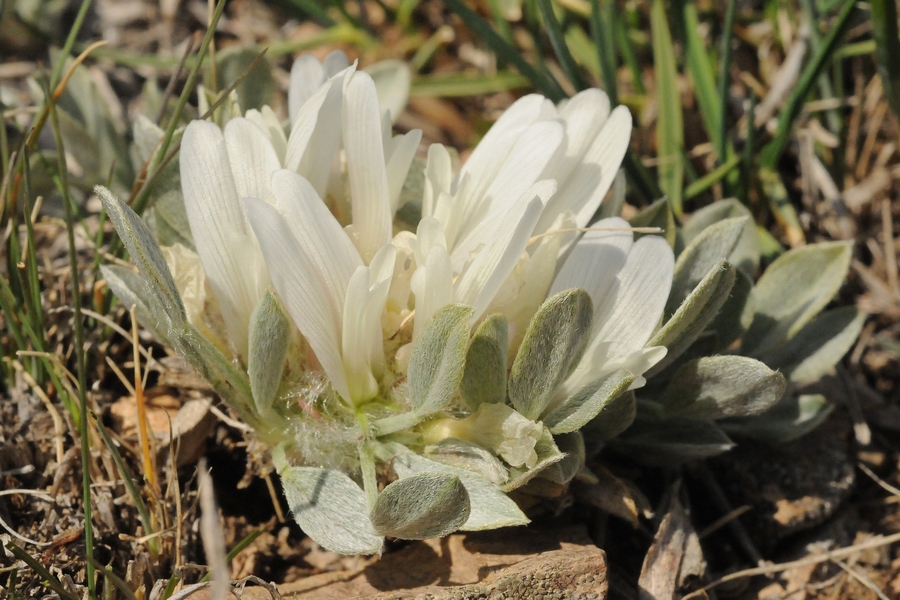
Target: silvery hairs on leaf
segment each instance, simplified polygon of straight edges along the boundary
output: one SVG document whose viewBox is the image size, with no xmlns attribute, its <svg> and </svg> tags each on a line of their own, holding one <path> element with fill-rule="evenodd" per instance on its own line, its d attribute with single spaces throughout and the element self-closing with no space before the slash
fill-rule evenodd
<svg viewBox="0 0 900 600">
<path fill-rule="evenodd" d="M 681 231 L 685 241 L 688 245 L 703 231 L 709 227 L 726 219 L 744 216 L 748 217 L 736 246 L 727 258 L 731 263 L 751 276 L 755 275 L 760 263 L 760 246 L 755 222 L 752 218 L 752 213 L 737 199 L 731 198 L 715 202 L 693 213 Z"/>
<path fill-rule="evenodd" d="M 371 521 L 376 531 L 383 535 L 413 540 L 447 536 L 464 525 L 470 514 L 470 500 L 465 487 L 455 474 L 436 472 L 422 472 L 396 481 L 388 485 L 378 496 L 371 514 Z"/>
<path fill-rule="evenodd" d="M 100 198 L 105 210 L 142 276 L 160 299 L 162 308 L 168 318 L 170 328 L 182 329 L 187 323 L 186 313 L 176 286 L 163 256 L 152 234 L 140 218 L 132 209 L 103 186 L 96 186 L 94 191 Z"/>
<path fill-rule="evenodd" d="M 721 261 L 711 267 L 706 275 L 681 304 L 672 316 L 654 336 L 647 345 L 654 346 L 665 346 L 668 350 L 667 355 L 649 371 L 649 377 L 660 372 L 679 358 L 698 338 L 714 320 L 720 308 L 724 305 L 735 282 L 735 269 L 729 262 Z"/>
<path fill-rule="evenodd" d="M 537 420 L 551 401 L 557 389 L 573 371 L 582 357 L 589 340 L 593 310 L 592 299 L 584 289 L 574 289 L 560 292 L 543 303 L 529 325 L 511 370 L 508 386 L 510 400 L 515 409 L 530 420 Z"/>
<path fill-rule="evenodd" d="M 743 354 L 759 357 L 773 350 L 792 337 L 818 314 L 836 294 L 846 277 L 852 255 L 852 245 L 845 241 L 814 244 L 788 251 L 773 262 L 758 281 L 753 294 L 755 313 L 751 326 L 743 337 L 741 349 Z"/>
<path fill-rule="evenodd" d="M 460 305 L 448 305 L 434 314 L 413 345 L 408 372 L 410 401 L 416 414 L 420 416 L 426 416 L 444 408 L 454 396 L 462 378 L 468 341 L 470 322 L 473 312 L 471 307 Z"/>
<path fill-rule="evenodd" d="M 672 288 L 666 308 L 666 314 L 673 314 L 683 302 L 715 265 L 727 260 L 736 246 L 744 230 L 748 217 L 737 217 L 722 221 L 705 229 L 685 248 L 676 261 Z"/>
<path fill-rule="evenodd" d="M 408 477 L 420 472 L 436 472 L 456 475 L 465 487 L 469 497 L 471 512 L 466 522 L 460 529 L 464 531 L 478 531 L 510 526 L 527 524 L 529 520 L 514 501 L 501 491 L 492 483 L 480 475 L 468 470 L 458 468 L 429 459 L 408 451 L 404 451 L 393 458 L 392 467 L 400 478 Z"/>
<path fill-rule="evenodd" d="M 373 531 L 368 515 L 368 507 L 364 491 L 345 474 L 339 471 L 307 467 L 287 467 L 280 472 L 286 498 L 296 521 L 308 536 L 327 549 L 342 554 L 375 554 L 381 550 L 383 539 Z"/>
<path fill-rule="evenodd" d="M 625 369 L 620 369 L 587 386 L 569 398 L 558 408 L 545 417 L 544 422 L 554 435 L 559 434 L 571 433 L 579 430 L 598 415 L 601 411 L 618 397 L 626 392 L 635 379 L 634 375 Z M 622 423 L 624 429 L 628 424 Z"/>
<path fill-rule="evenodd" d="M 785 392 L 786 381 L 783 375 L 772 370 L 760 361 L 740 356 L 713 356 L 690 361 L 679 368 L 666 390 L 664 407 L 666 415 L 713 420 L 729 417 L 758 415 L 775 405 Z"/>
<path fill-rule="evenodd" d="M 465 366 L 460 386 L 460 394 L 469 407 L 474 411 L 483 403 L 505 403 L 507 388 L 508 327 L 507 319 L 501 314 L 487 316 L 478 327 L 469 344 L 465 361 Z"/>
<path fill-rule="evenodd" d="M 790 381 L 803 382 L 816 380 L 830 371 L 852 347 L 862 329 L 867 315 L 855 307 L 851 306 L 826 311 L 820 314 L 777 350 L 763 356 L 762 361 L 772 367 L 781 370 Z"/>
<path fill-rule="evenodd" d="M 262 300 L 257 306 L 251 316 L 249 332 L 249 349 L 248 372 L 252 394 L 257 409 L 260 414 L 265 414 L 271 407 L 281 382 L 285 361 L 290 343 L 291 331 L 291 322 L 272 291 L 267 291 Z"/>
</svg>

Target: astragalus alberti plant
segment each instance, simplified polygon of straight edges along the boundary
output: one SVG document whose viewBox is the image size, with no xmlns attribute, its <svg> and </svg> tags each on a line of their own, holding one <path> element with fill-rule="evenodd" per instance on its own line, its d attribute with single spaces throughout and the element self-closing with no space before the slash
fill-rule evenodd
<svg viewBox="0 0 900 600">
<path fill-rule="evenodd" d="M 641 414 L 640 432 L 622 442 L 647 453 L 647 433 L 670 417 L 678 424 L 757 414 L 776 404 L 785 392 L 785 377 L 754 358 L 735 356 L 700 359 L 696 343 L 726 326 L 733 342 L 754 312 L 729 300 L 739 272 L 731 263 L 747 218 L 739 216 L 698 235 L 676 262 L 669 240 L 619 218 L 625 183 L 617 174 L 630 139 L 632 117 L 624 106 L 611 110 L 606 94 L 591 88 L 558 105 L 536 94 L 515 101 L 461 166 L 453 150 L 431 144 L 424 163 L 417 156 L 421 132 L 392 135 L 391 118 L 405 92 L 393 95 L 391 111 L 380 105 L 373 78 L 336 53 L 321 64 L 306 56 L 297 61 L 292 77 L 288 134 L 271 109 L 242 113 L 236 101 L 221 109 L 215 121 L 190 122 L 181 139 L 180 183 L 159 199 L 155 231 L 103 187 L 97 191 L 140 273 L 107 266 L 106 279 L 126 305 L 136 304 L 147 326 L 185 355 L 268 446 L 294 515 L 305 532 L 328 549 L 344 553 L 377 553 L 385 536 L 414 539 L 528 523 L 528 518 L 506 493 L 541 481 L 560 488 L 583 470 L 585 455 L 620 435 Z M 758 354 L 776 350 L 825 305 L 819 301 L 784 331 L 754 329 Z M 667 386 L 639 401 L 634 394 L 656 372 Z M 713 451 L 728 448 L 729 438 L 718 428 Z M 724 305 L 738 317 L 715 320 Z"/>
</svg>

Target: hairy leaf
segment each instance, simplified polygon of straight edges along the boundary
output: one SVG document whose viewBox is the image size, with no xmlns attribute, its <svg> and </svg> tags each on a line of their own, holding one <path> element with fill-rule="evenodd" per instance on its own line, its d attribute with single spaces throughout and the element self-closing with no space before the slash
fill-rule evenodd
<svg viewBox="0 0 900 600">
<path fill-rule="evenodd" d="M 470 506 L 468 494 L 458 476 L 449 473 L 423 472 L 396 481 L 390 484 L 379 494 L 371 514 L 371 519 L 376 531 L 381 534 L 404 539 L 424 539 L 448 535 L 463 526 L 470 514 Z"/>
<path fill-rule="evenodd" d="M 499 313 L 486 318 L 477 329 L 469 344 L 464 371 L 460 386 L 460 393 L 471 409 L 476 410 L 483 402 L 505 403 L 507 383 L 508 328 L 506 318 Z"/>
</svg>

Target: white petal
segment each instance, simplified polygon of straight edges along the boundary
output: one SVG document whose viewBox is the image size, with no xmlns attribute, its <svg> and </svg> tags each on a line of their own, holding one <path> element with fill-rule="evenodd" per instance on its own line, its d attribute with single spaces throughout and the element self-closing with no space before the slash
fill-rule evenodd
<svg viewBox="0 0 900 600">
<path fill-rule="evenodd" d="M 342 307 L 347 293 L 347 285 L 355 271 L 362 263 L 358 252 L 340 225 L 309 183 L 300 175 L 288 170 L 279 170 L 272 177 L 272 191 L 276 200 L 276 205 L 293 235 L 318 272 L 333 306 Z"/>
<path fill-rule="evenodd" d="M 357 404 L 373 398 L 378 392 L 378 384 L 373 372 L 380 373 L 383 368 L 383 336 L 381 324 L 381 317 L 385 305 L 396 258 L 396 249 L 389 243 L 377 253 L 369 267 L 361 266 L 356 269 L 350 281 L 343 312 L 342 346 L 344 363 L 351 400 Z"/>
<path fill-rule="evenodd" d="M 288 94 L 289 116 L 292 123 L 296 122 L 296 117 L 304 103 L 316 92 L 326 79 L 324 66 L 312 54 L 303 54 L 295 60 L 291 68 Z"/>
<path fill-rule="evenodd" d="M 288 140 L 285 162 L 285 167 L 298 172 L 308 179 L 321 197 L 325 196 L 334 163 L 341 145 L 341 118 L 344 80 L 352 73 L 354 67 L 350 67 L 330 78 L 299 110 Z"/>
<path fill-rule="evenodd" d="M 596 229 L 586 233 L 576 242 L 559 271 L 550 289 L 549 296 L 567 289 L 578 288 L 585 289 L 591 296 L 595 310 L 602 304 L 609 294 L 614 294 L 618 286 L 617 275 L 624 265 L 632 245 L 633 234 L 629 231 L 630 223 L 618 217 L 601 220 L 593 225 Z M 595 318 L 595 326 L 600 322 Z"/>
<path fill-rule="evenodd" d="M 524 193 L 516 204 L 512 206 L 506 215 L 495 223 L 493 239 L 478 254 L 474 260 L 460 277 L 455 288 L 454 295 L 456 301 L 474 307 L 473 322 L 477 320 L 483 313 L 514 268 L 519 258 L 527 247 L 531 234 L 543 208 L 546 195 L 555 189 L 555 182 L 542 181 L 536 184 Z"/>
<path fill-rule="evenodd" d="M 344 147 L 346 158 L 354 228 L 358 235 L 358 248 L 367 263 L 381 247 L 390 242 L 392 235 L 392 216 L 380 121 L 374 83 L 368 74 L 359 72 L 354 74 L 346 84 L 342 123 Z"/>
<path fill-rule="evenodd" d="M 610 109 L 609 97 L 602 90 L 591 88 L 578 93 L 566 102 L 564 106 L 559 107 L 558 114 L 565 124 L 566 136 L 566 148 L 565 155 L 567 162 L 571 161 L 569 169 L 579 162 L 595 140 L 609 115 Z M 567 176 L 568 172 L 556 174 L 561 182 Z"/>
<path fill-rule="evenodd" d="M 330 78 L 349 67 L 349 63 L 347 55 L 341 50 L 334 50 L 328 54 L 322 62 L 325 72 L 326 78 Z"/>
<path fill-rule="evenodd" d="M 435 218 L 425 216 L 418 223 L 415 239 L 411 241 L 411 246 L 414 252 L 417 263 L 424 264 L 428 256 L 433 248 L 438 246 L 447 249 L 447 244 L 443 229 L 441 225 Z"/>
<path fill-rule="evenodd" d="M 407 103 L 411 84 L 411 74 L 410 69 L 406 62 L 394 59 L 379 61 L 367 68 L 366 72 L 370 74 L 374 81 L 380 109 L 389 113 L 391 122 L 395 122 L 405 108 Z"/>
<path fill-rule="evenodd" d="M 473 151 L 460 173 L 460 177 L 467 174 L 474 180 L 489 185 L 518 138 L 527 127 L 538 120 L 552 118 L 557 111 L 551 102 L 539 94 L 531 94 L 521 98 L 512 104 L 492 126 Z M 480 194 L 484 189 L 474 189 L 473 192 Z"/>
<path fill-rule="evenodd" d="M 255 307 L 257 286 L 255 279 L 246 277 L 239 254 L 235 252 L 235 241 L 246 237 L 245 220 L 235 188 L 223 133 L 216 124 L 203 121 L 193 121 L 187 127 L 182 140 L 180 163 L 182 187 L 186 211 L 197 251 L 211 286 L 220 306 L 233 339 L 240 350 L 246 347 L 247 325 L 251 310 Z"/>
<path fill-rule="evenodd" d="M 258 199 L 246 199 L 245 204 L 248 218 L 259 241 L 275 288 L 292 319 L 309 344 L 337 392 L 346 399 L 351 399 L 341 356 L 341 308 L 334 305 L 322 278 L 319 266 L 306 254 L 290 231 L 284 219 L 274 207 Z"/>
<path fill-rule="evenodd" d="M 277 154 L 269 138 L 261 128 L 250 120 L 245 118 L 236 118 L 229 121 L 224 130 L 225 141 L 238 198 L 252 197 L 267 200 L 271 197 L 269 183 L 273 173 L 281 168 Z"/>
<path fill-rule="evenodd" d="M 423 216 L 434 216 L 438 198 L 441 193 L 450 193 L 453 175 L 452 170 L 452 163 L 450 155 L 446 148 L 440 144 L 431 144 L 428 150 L 425 171 L 425 185 L 422 210 Z"/>
<path fill-rule="evenodd" d="M 611 341 L 610 356 L 614 358 L 642 350 L 659 323 L 671 288 L 674 265 L 674 255 L 666 240 L 658 236 L 644 236 L 634 244 L 618 276 L 619 285 L 614 301 L 607 298 L 595 313 L 595 319 L 602 324 L 596 338 Z"/>
<path fill-rule="evenodd" d="M 405 134 L 393 137 L 385 150 L 387 161 L 386 165 L 392 216 L 398 210 L 401 192 L 422 137 L 422 130 L 413 130 Z"/>
<path fill-rule="evenodd" d="M 559 150 L 564 138 L 564 132 L 561 124 L 553 121 L 541 121 L 529 126 L 521 135 L 506 157 L 502 167 L 490 183 L 482 199 L 478 200 L 474 192 L 470 192 L 471 202 L 466 199 L 466 206 L 461 209 L 466 212 L 461 239 L 453 246 L 451 254 L 454 265 L 458 265 L 474 248 L 492 238 L 497 219 L 501 218 L 529 187 L 536 182 Z M 488 203 L 489 208 L 486 214 L 473 203 Z"/>
<path fill-rule="evenodd" d="M 593 141 L 580 164 L 574 168 L 565 181 L 560 180 L 560 189 L 548 205 L 543 218 L 538 227 L 539 232 L 551 224 L 558 214 L 566 210 L 572 210 L 576 215 L 576 220 L 580 228 L 586 226 L 604 198 L 619 168 L 630 141 L 632 125 L 631 115 L 626 107 L 618 106 L 610 115 L 600 132 Z"/>
<path fill-rule="evenodd" d="M 440 309 L 453 301 L 453 275 L 449 255 L 446 248 L 440 245 L 431 246 L 426 259 L 420 263 L 413 275 L 410 284 L 411 290 L 415 296 L 415 309 L 413 338 L 415 339 L 433 315 Z"/>
</svg>

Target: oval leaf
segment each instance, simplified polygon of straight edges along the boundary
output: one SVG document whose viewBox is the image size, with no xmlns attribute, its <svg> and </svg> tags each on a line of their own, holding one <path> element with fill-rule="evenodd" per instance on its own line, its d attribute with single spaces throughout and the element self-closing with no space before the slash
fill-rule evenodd
<svg viewBox="0 0 900 600">
<path fill-rule="evenodd" d="M 693 213 L 682 231 L 685 241 L 690 244 L 701 232 L 713 225 L 727 219 L 738 217 L 752 217 L 751 213 L 739 200 L 731 198 L 715 202 Z M 750 218 L 746 222 L 737 244 L 728 257 L 729 262 L 750 275 L 754 275 L 759 266 L 761 255 L 759 236 L 757 235 L 755 222 Z"/>
<path fill-rule="evenodd" d="M 507 319 L 503 315 L 497 314 L 488 317 L 481 323 L 469 344 L 460 389 L 461 395 L 472 410 L 476 410 L 483 403 L 505 403 L 507 384 L 508 329 Z"/>
<path fill-rule="evenodd" d="M 852 253 L 852 244 L 845 242 L 831 242 L 810 245 L 792 250 L 779 257 L 765 272 L 756 285 L 753 295 L 755 314 L 750 327 L 742 339 L 742 354 L 758 357 L 776 348 L 793 336 L 819 313 L 838 291 L 847 274 Z"/>
<path fill-rule="evenodd" d="M 291 324 L 280 304 L 271 291 L 267 291 L 264 297 L 254 311 L 251 317 L 249 331 L 249 349 L 248 372 L 252 394 L 256 407 L 260 414 L 265 414 L 271 407 L 280 384 L 291 335 Z"/>
<path fill-rule="evenodd" d="M 820 425 L 834 408 L 823 395 L 815 395 L 785 396 L 770 410 L 764 414 L 751 418 L 731 419 L 721 422 L 721 426 L 731 435 L 746 437 L 770 444 L 779 444 L 791 442 L 808 433 Z"/>
<path fill-rule="evenodd" d="M 588 293 L 581 289 L 573 289 L 558 293 L 543 303 L 529 325 L 511 370 L 508 387 L 510 401 L 517 411 L 532 420 L 537 420 L 549 403 L 558 386 L 569 376 L 583 355 L 590 334 L 593 309 L 592 301 Z"/>
<path fill-rule="evenodd" d="M 811 381 L 819 378 L 831 370 L 850 349 L 858 337 L 867 315 L 853 306 L 825 311 L 802 329 L 782 347 L 776 351 L 763 357 L 763 361 L 773 368 L 779 369 L 791 381 Z"/>
<path fill-rule="evenodd" d="M 529 520 L 519 508 L 517 504 L 485 478 L 473 472 L 436 462 L 408 451 L 394 457 L 392 465 L 398 476 L 404 478 L 420 472 L 430 472 L 449 473 L 457 476 L 466 488 L 470 500 L 471 511 L 468 519 L 460 529 L 464 531 L 478 531 L 510 526 L 527 524 Z"/>
<path fill-rule="evenodd" d="M 377 532 L 397 538 L 416 540 L 445 536 L 457 530 L 465 524 L 470 514 L 470 501 L 465 487 L 457 476 L 449 473 L 425 472 L 400 479 L 387 486 L 378 497 L 371 515 L 371 520 Z"/>
<path fill-rule="evenodd" d="M 341 554 L 374 554 L 380 551 L 384 539 L 374 533 L 368 517 L 368 507 L 363 490 L 346 475 L 338 471 L 307 467 L 289 467 L 280 472 L 286 498 L 296 521 L 307 535 L 325 548 Z"/>
<path fill-rule="evenodd" d="M 545 418 L 545 424 L 553 434 L 571 433 L 580 429 L 599 414 L 608 404 L 627 391 L 629 387 L 636 378 L 632 373 L 624 369 L 620 369 L 587 386 L 564 402 L 562 406 L 554 411 Z"/>
<path fill-rule="evenodd" d="M 413 345 L 408 372 L 410 401 L 417 416 L 422 417 L 442 409 L 455 395 L 463 375 L 470 325 L 473 309 L 463 305 L 448 305 L 434 314 Z"/>
<path fill-rule="evenodd" d="M 786 382 L 784 376 L 772 370 L 760 361 L 740 356 L 715 356 L 698 359 L 687 363 L 676 372 L 665 393 L 665 415 L 710 420 L 728 417 L 757 415 L 771 408 L 785 394 Z"/>
<path fill-rule="evenodd" d="M 685 249 L 678 257 L 675 266 L 672 288 L 666 308 L 666 314 L 673 314 L 683 302 L 716 265 L 728 259 L 735 248 L 749 218 L 744 216 L 724 220 L 703 230 Z"/>
<path fill-rule="evenodd" d="M 705 277 L 684 301 L 673 315 L 648 343 L 648 346 L 665 346 L 668 350 L 666 356 L 649 371 L 648 377 L 660 372 L 682 355 L 703 333 L 716 316 L 719 310 L 728 299 L 730 291 L 735 281 L 735 269 L 730 263 L 723 261 L 712 267 Z"/>
</svg>

